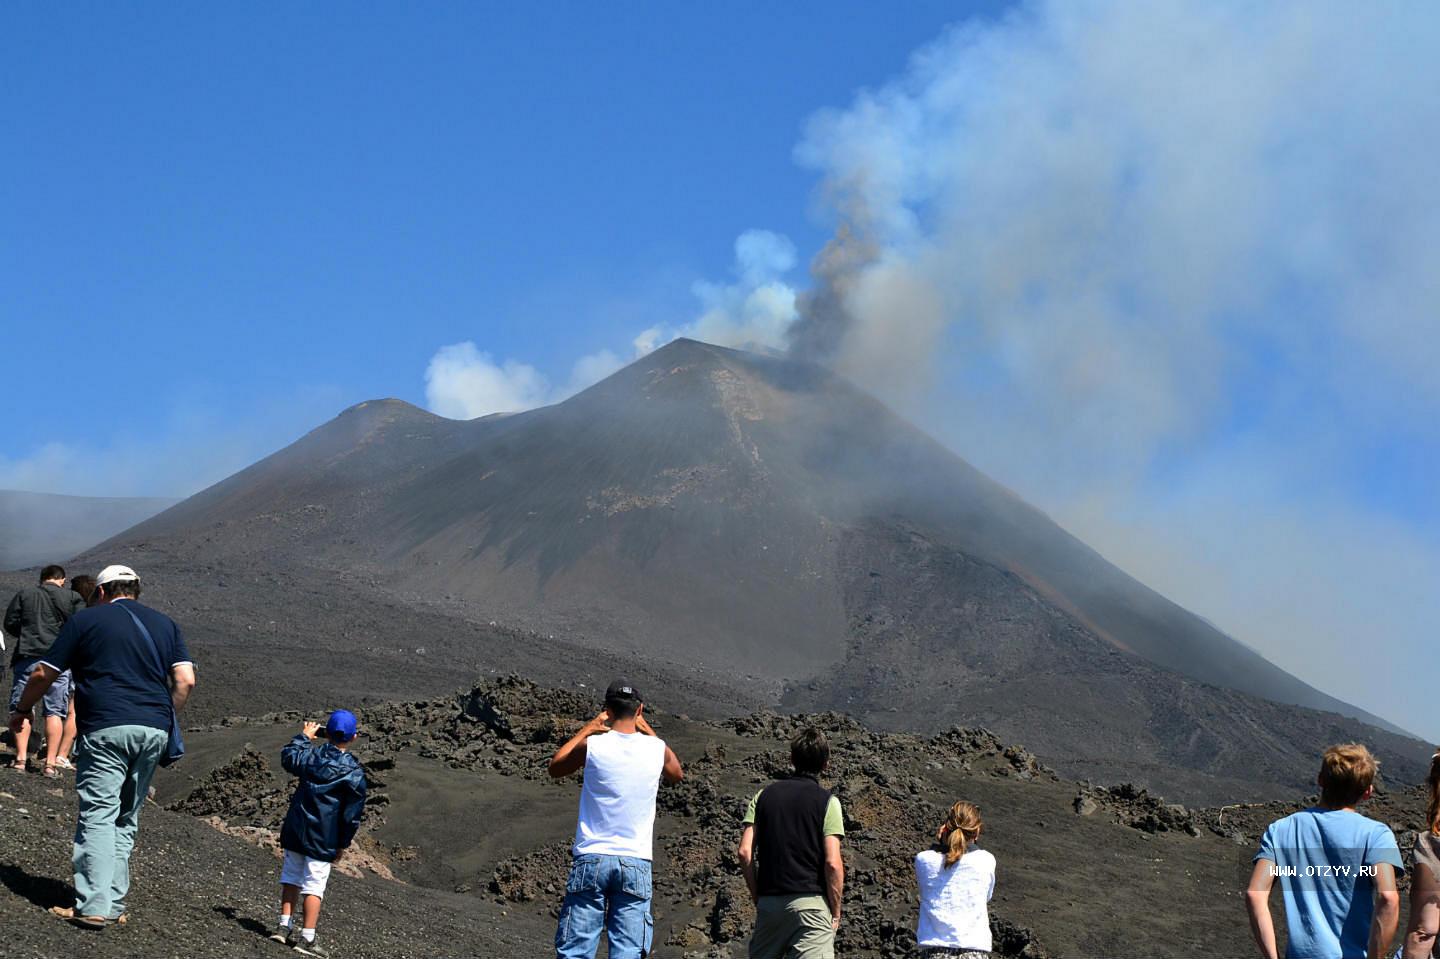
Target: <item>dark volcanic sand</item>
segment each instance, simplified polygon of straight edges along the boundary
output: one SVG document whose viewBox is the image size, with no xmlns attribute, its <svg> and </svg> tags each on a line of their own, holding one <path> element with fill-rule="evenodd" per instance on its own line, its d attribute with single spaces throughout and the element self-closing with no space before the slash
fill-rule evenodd
<svg viewBox="0 0 1440 959">
<path fill-rule="evenodd" d="M 23 775 L 0 770 L 0 878 L 7 890 L 0 898 L 0 954 L 9 957 L 119 957 L 276 956 L 292 954 L 265 938 L 278 913 L 278 860 L 270 852 L 220 832 L 195 818 L 147 805 L 132 865 L 131 923 L 99 932 L 77 929 L 44 913 L 49 906 L 73 904 L 68 861 L 75 811 L 72 779 L 60 790 L 38 775 Z M 336 875 L 330 880 L 321 931 L 342 957 L 543 956 L 544 925 L 525 916 L 505 916 L 505 907 L 446 892 L 379 880 Z"/>
</svg>

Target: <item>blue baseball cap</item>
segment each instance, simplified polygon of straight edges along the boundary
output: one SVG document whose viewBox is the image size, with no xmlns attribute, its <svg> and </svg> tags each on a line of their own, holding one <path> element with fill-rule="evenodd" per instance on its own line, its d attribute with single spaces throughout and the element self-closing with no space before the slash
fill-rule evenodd
<svg viewBox="0 0 1440 959">
<path fill-rule="evenodd" d="M 354 714 L 347 710 L 341 709 L 331 712 L 325 727 L 327 735 L 339 738 L 344 741 L 349 741 L 355 737 L 358 729 L 358 722 Z"/>
</svg>

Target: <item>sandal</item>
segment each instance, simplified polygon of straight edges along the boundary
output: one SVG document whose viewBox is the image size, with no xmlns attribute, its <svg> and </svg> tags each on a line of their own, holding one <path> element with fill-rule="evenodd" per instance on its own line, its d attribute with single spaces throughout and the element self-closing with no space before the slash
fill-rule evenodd
<svg viewBox="0 0 1440 959">
<path fill-rule="evenodd" d="M 7 764 L 7 768 L 20 771 L 26 771 L 27 767 L 27 762 L 22 760 L 15 760 Z"/>
<path fill-rule="evenodd" d="M 48 910 L 54 916 L 67 920 L 78 927 L 92 929 L 103 929 L 107 924 L 106 918 L 99 916 L 89 916 L 77 915 L 72 907 L 54 906 Z"/>
<path fill-rule="evenodd" d="M 68 758 L 62 757 L 58 757 L 55 761 L 55 766 L 66 771 L 75 771 L 75 766 Z"/>
<path fill-rule="evenodd" d="M 53 764 L 46 764 L 43 769 L 43 776 L 47 778 L 54 779 L 61 778 L 61 774 L 57 765 Z"/>
</svg>

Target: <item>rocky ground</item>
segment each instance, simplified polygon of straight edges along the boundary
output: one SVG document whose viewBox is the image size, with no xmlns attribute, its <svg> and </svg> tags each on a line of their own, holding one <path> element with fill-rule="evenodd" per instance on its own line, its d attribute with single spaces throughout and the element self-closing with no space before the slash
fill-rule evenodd
<svg viewBox="0 0 1440 959">
<path fill-rule="evenodd" d="M 278 861 L 270 851 L 217 830 L 202 820 L 151 805 L 143 813 L 142 832 L 132 862 L 131 922 L 98 932 L 78 929 L 45 913 L 49 906 L 73 903 L 68 857 L 76 810 L 70 782 L 57 787 L 43 777 L 6 771 L 0 777 L 0 880 L 8 891 L 0 897 L 1 955 L 17 957 L 185 957 L 210 956 L 262 957 L 292 954 L 265 938 L 277 914 Z M 353 957 L 532 956 L 545 933 L 539 924 L 508 920 L 504 908 L 457 894 L 378 879 L 333 876 L 325 907 L 324 933 L 339 955 Z"/>
<path fill-rule="evenodd" d="M 727 959 L 742 955 L 753 917 L 734 853 L 744 802 L 785 767 L 787 739 L 803 724 L 820 724 L 835 746 L 827 781 L 844 804 L 848 874 L 839 956 L 893 959 L 913 955 L 916 902 L 910 860 L 927 842 L 948 803 L 964 797 L 980 805 L 987 824 L 982 842 L 1000 861 L 992 919 L 998 956 L 1241 956 L 1251 950 L 1240 892 L 1261 830 L 1306 800 L 1190 809 L 1133 786 L 1067 782 L 1030 752 L 974 727 L 927 737 L 873 731 L 835 712 L 790 717 L 765 712 L 705 721 L 661 711 L 653 721 L 685 764 L 685 782 L 661 790 L 655 849 L 655 955 L 670 959 Z M 365 823 L 325 902 L 324 935 L 347 956 L 545 956 L 563 891 L 580 778 L 553 782 L 545 771 L 550 752 L 599 707 L 592 687 L 552 688 L 507 676 L 444 697 L 363 707 L 357 752 L 373 786 Z M 0 783 L 0 875 L 12 895 L 0 898 L 8 955 L 279 955 L 264 935 L 275 914 L 276 836 L 292 787 L 279 768 L 279 751 L 303 719 L 324 719 L 295 711 L 223 718 L 187 733 L 190 751 L 183 763 L 160 773 L 135 860 L 134 922 L 99 933 L 84 933 L 45 915 L 43 908 L 71 900 L 68 856 L 73 817 L 72 782 L 7 772 Z M 1406 787 L 1382 794 L 1366 809 L 1405 838 L 1422 823 L 1423 795 Z"/>
<path fill-rule="evenodd" d="M 652 721 L 685 762 L 686 780 L 661 790 L 656 842 L 656 956 L 678 959 L 743 957 L 752 917 L 734 851 L 747 798 L 785 767 L 787 739 L 803 724 L 819 724 L 831 737 L 835 756 L 826 778 L 845 806 L 848 877 L 839 955 L 890 959 L 912 955 L 916 906 L 910 859 L 925 845 L 949 802 L 961 797 L 979 803 L 987 824 L 982 842 L 1000 861 L 992 921 L 998 955 L 1028 957 L 1246 955 L 1250 948 L 1240 892 L 1261 830 L 1306 800 L 1188 810 L 1133 786 L 1066 782 L 1032 754 L 979 728 L 957 728 L 935 737 L 875 732 L 840 714 L 785 716 L 764 712 L 715 721 L 659 712 Z M 544 767 L 555 746 L 599 707 L 592 687 L 551 688 L 510 677 L 485 680 L 457 694 L 422 701 L 368 705 L 360 714 L 364 732 L 356 747 L 373 786 L 365 825 L 326 902 L 323 932 L 346 956 L 545 956 L 563 891 L 579 781 L 551 782 Z M 190 732 L 187 760 L 159 776 L 137 851 L 133 924 L 99 933 L 82 932 L 44 915 L 43 907 L 69 901 L 68 845 L 74 812 L 70 784 L 10 772 L 0 783 L 0 874 L 13 895 L 0 898 L 9 955 L 275 955 L 280 948 L 262 938 L 274 916 L 278 868 L 275 838 L 291 789 L 277 762 L 283 746 L 308 713 L 226 717 Z M 1417 789 L 1385 791 L 1367 810 L 1403 836 L 1420 826 L 1424 803 Z"/>
</svg>

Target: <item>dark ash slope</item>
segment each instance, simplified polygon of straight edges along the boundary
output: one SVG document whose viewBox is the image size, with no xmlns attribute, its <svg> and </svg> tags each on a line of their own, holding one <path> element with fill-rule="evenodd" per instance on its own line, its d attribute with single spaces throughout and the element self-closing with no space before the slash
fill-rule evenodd
<svg viewBox="0 0 1440 959">
<path fill-rule="evenodd" d="M 556 407 L 468 422 L 447 421 L 392 399 L 359 405 L 282 451 L 91 552 L 96 563 L 124 556 L 175 583 L 192 576 L 262 589 L 194 592 L 192 605 L 267 628 L 292 613 L 266 596 L 265 585 L 283 581 L 314 605 L 343 611 L 357 587 L 379 611 L 367 634 L 409 630 L 416 618 L 520 626 L 589 649 L 666 662 L 669 673 L 770 697 L 785 682 L 796 705 L 847 708 L 891 727 L 933 730 L 949 723 L 983 721 L 1054 756 L 1067 771 L 1107 775 L 1127 769 L 1176 793 L 1307 782 L 1314 753 L 1328 738 L 1367 738 L 1395 757 L 1389 771 L 1400 779 L 1420 776 L 1426 747 L 1340 717 L 1375 718 L 1311 688 L 1121 572 L 1035 510 L 864 394 L 821 368 L 679 340 Z"/>
</svg>

